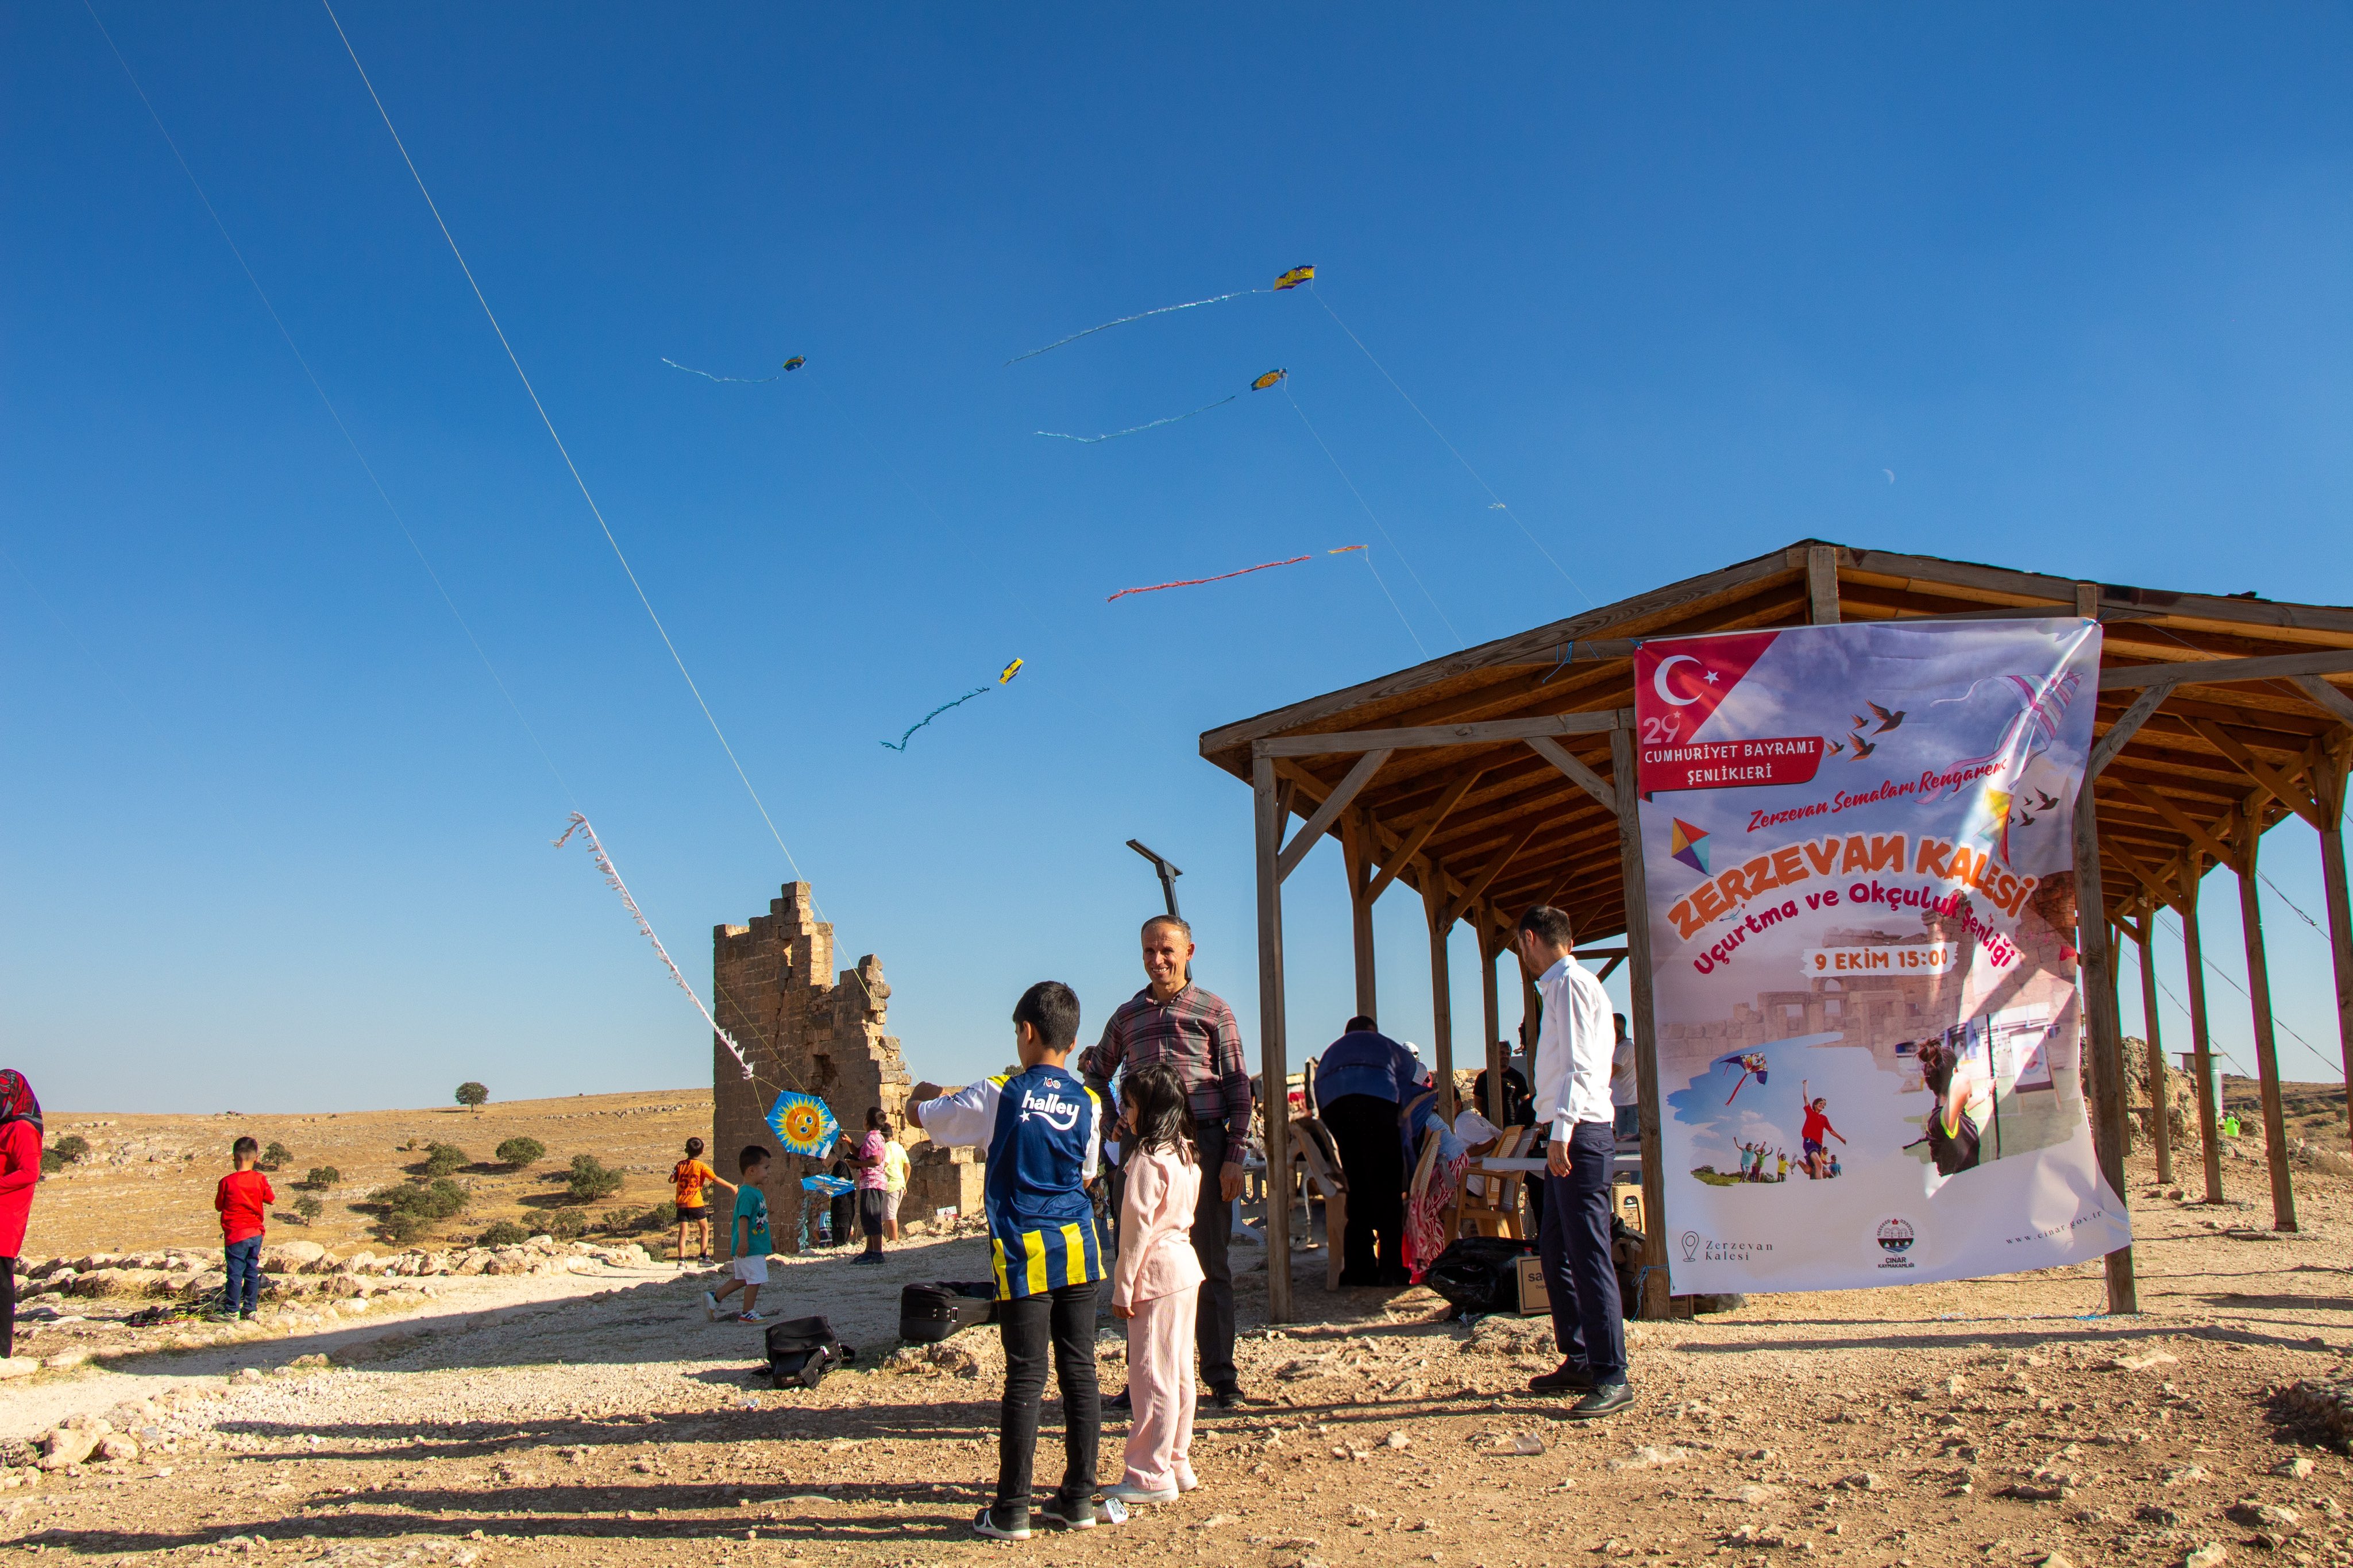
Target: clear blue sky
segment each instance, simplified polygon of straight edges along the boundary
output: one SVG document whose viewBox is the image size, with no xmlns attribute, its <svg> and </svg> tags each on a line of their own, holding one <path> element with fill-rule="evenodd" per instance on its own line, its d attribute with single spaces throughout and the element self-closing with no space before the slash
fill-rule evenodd
<svg viewBox="0 0 2353 1568">
<path fill-rule="evenodd" d="M 1002 1062 L 1013 998 L 1036 977 L 1073 982 L 1093 1026 L 1140 981 L 1131 931 L 1157 893 L 1131 834 L 1176 858 L 1210 983 L 1257 1033 L 1247 791 L 1197 757 L 1200 730 L 1440 653 L 1811 535 L 2133 583 L 2347 604 L 2353 471 L 2353 16 L 2329 6 L 1020 9 L 352 5 L 343 20 L 563 436 L 853 958 L 880 952 L 913 1065 L 945 1079 Z M 505 1098 L 703 1081 L 708 1037 L 581 854 L 547 847 L 577 799 L 691 976 L 708 986 L 710 927 L 760 912 L 788 871 L 604 544 L 319 7 L 292 3 L 180 12 L 98 0 L 98 11 L 565 783 L 526 736 L 324 411 L 82 5 L 49 0 L 0 18 L 0 136 L 11 239 L 0 251 L 0 626 L 5 1055 L 59 1108 L 253 1110 L 436 1103 L 469 1077 Z M 1576 580 L 1556 574 L 1308 296 L 1257 296 L 1124 328 L 1007 369 L 1008 356 L 1114 315 L 1255 285 L 1296 262 Z M 1350 999 L 1341 872 L 1327 847 L 1291 884 L 1293 1039 L 1328 1038 Z M 2284 1020 L 2334 1057 L 2324 943 L 2274 899 L 2270 920 Z M 1418 906 L 1382 906 L 1385 1023 L 1426 1041 L 1429 977 Z M 1387 532 L 1378 531 L 1279 391 L 1099 447 L 1041 439 L 1184 413 L 1277 366 Z M 1396 610 L 1356 556 L 1108 605 L 1113 589 L 1369 541 Z M 2292 823 L 2269 840 L 2274 878 L 2318 915 L 2312 835 Z M 1022 656 L 1019 680 L 936 721 L 901 755 L 877 744 Z M 797 353 L 807 368 L 770 386 L 715 385 L 661 363 L 758 376 Z M 2236 973 L 2233 902 L 2213 882 L 2209 951 Z M 1479 992 L 1466 942 L 1455 966 L 1462 1048 L 1474 1048 Z M 2214 988 L 2224 1046 L 2248 1061 L 2236 994 Z M 2284 1039 L 2291 1077 L 2324 1068 Z"/>
</svg>

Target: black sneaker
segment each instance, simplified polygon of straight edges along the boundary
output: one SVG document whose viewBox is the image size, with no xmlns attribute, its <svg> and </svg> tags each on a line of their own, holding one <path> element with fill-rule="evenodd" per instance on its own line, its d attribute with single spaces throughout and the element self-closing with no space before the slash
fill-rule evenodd
<svg viewBox="0 0 2353 1568">
<path fill-rule="evenodd" d="M 1593 1375 L 1588 1366 L 1566 1359 L 1554 1371 L 1530 1378 L 1528 1384 L 1530 1393 L 1546 1394 L 1587 1394 L 1595 1387 Z"/>
<path fill-rule="evenodd" d="M 1632 1402 L 1630 1387 L 1623 1381 L 1596 1385 L 1567 1413 L 1571 1419 L 1594 1419 L 1614 1415 L 1630 1407 Z"/>
<path fill-rule="evenodd" d="M 1243 1393 L 1238 1385 L 1229 1385 L 1212 1391 L 1208 1403 L 1217 1410 L 1223 1413 L 1231 1413 L 1261 1403 Z"/>
<path fill-rule="evenodd" d="M 1071 1503 L 1058 1498 L 1033 1510 L 1033 1518 L 1042 1523 L 1067 1529 L 1092 1529 L 1097 1523 L 1095 1506 L 1090 1496 Z"/>
<path fill-rule="evenodd" d="M 1025 1541 L 1030 1538 L 1029 1519 L 1028 1510 L 991 1504 L 979 1510 L 974 1521 L 975 1533 L 985 1538 L 1008 1541 Z"/>
<path fill-rule="evenodd" d="M 1124 1387 L 1121 1392 L 1104 1398 L 1102 1403 L 1103 1409 L 1128 1412 L 1132 1411 L 1132 1398 L 1130 1394 Z"/>
</svg>

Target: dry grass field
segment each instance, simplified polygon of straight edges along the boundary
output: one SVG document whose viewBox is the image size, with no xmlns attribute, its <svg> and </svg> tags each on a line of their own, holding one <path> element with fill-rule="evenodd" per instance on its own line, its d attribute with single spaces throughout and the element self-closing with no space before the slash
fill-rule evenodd
<svg viewBox="0 0 2353 1568">
<path fill-rule="evenodd" d="M 454 1177 L 471 1193 L 466 1211 L 432 1227 L 421 1240 L 468 1240 L 499 1219 L 527 1221 L 560 1207 L 580 1207 L 590 1219 L 610 1209 L 645 1210 L 671 1197 L 668 1176 L 689 1136 L 711 1137 L 712 1095 L 705 1089 L 495 1102 L 483 1107 L 289 1115 L 54 1115 L 47 1117 L 49 1142 L 75 1133 L 90 1142 L 90 1154 L 47 1179 L 35 1205 L 24 1252 L 29 1258 L 217 1245 L 219 1231 L 212 1199 L 218 1178 L 231 1167 L 229 1146 L 240 1134 L 286 1145 L 293 1159 L 270 1177 L 280 1198 L 269 1225 L 277 1240 L 310 1239 L 335 1248 L 371 1244 L 376 1215 L 364 1205 L 367 1192 L 417 1173 L 427 1142 L 453 1143 L 474 1159 Z M 585 1206 L 569 1204 L 561 1178 L 572 1157 L 584 1152 L 626 1174 L 619 1193 Z M 342 1173 L 335 1186 L 316 1191 L 324 1211 L 306 1226 L 292 1209 L 308 1170 L 327 1165 Z M 497 1145 L 518 1135 L 538 1140 L 547 1153 L 532 1167 L 514 1171 L 491 1163 Z"/>
</svg>

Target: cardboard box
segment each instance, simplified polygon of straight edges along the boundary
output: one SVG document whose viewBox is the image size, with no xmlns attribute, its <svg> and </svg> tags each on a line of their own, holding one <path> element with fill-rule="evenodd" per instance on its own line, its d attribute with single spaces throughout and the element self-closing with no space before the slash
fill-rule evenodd
<svg viewBox="0 0 2353 1568">
<path fill-rule="evenodd" d="M 1549 1300 L 1540 1257 L 1530 1253 L 1518 1258 L 1515 1265 L 1518 1312 L 1523 1317 L 1550 1312 Z"/>
</svg>

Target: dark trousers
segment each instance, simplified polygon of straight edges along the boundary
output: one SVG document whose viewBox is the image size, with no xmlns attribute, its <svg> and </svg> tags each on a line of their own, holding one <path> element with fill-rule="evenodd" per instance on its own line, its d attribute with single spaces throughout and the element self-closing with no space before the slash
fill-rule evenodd
<svg viewBox="0 0 2353 1568">
<path fill-rule="evenodd" d="M 1236 1329 L 1235 1296 L 1229 1254 L 1233 1206 L 1222 1197 L 1220 1173 L 1228 1156 L 1228 1131 L 1223 1126 L 1201 1129 L 1196 1137 L 1204 1178 L 1190 1239 L 1206 1278 L 1198 1289 L 1196 1336 L 1201 1384 L 1215 1393 L 1239 1385 L 1233 1350 Z M 1270 1179 L 1270 1192 L 1277 1191 Z"/>
<path fill-rule="evenodd" d="M 0 1359 L 11 1358 L 14 1352 L 13 1339 L 16 1302 L 16 1272 L 18 1260 L 13 1257 L 0 1258 Z"/>
<path fill-rule="evenodd" d="M 1066 1464 L 1057 1500 L 1072 1504 L 1092 1498 L 1095 1484 L 1101 1404 L 1095 1354 L 1099 1282 L 1087 1282 L 997 1304 L 1007 1369 L 1000 1409 L 1000 1468 L 995 1501 L 999 1508 L 1026 1511 L 1031 1503 L 1033 1466 L 1050 1347 L 1062 1405 Z"/>
<path fill-rule="evenodd" d="M 1546 1175 L 1539 1247 L 1558 1347 L 1567 1360 L 1588 1366 L 1597 1384 L 1624 1382 L 1628 1367 L 1620 1297 L 1611 1251 L 1610 1167 L 1615 1141 L 1609 1122 L 1577 1123 L 1568 1141 L 1569 1176 Z"/>
<path fill-rule="evenodd" d="M 227 1279 L 224 1293 L 224 1310 L 232 1312 L 256 1310 L 260 1303 L 261 1274 L 259 1260 L 264 1239 L 260 1235 L 225 1244 L 225 1263 Z"/>
<path fill-rule="evenodd" d="M 1365 1286 L 1406 1282 L 1403 1262 L 1403 1191 L 1405 1175 L 1397 1103 L 1374 1095 L 1351 1093 L 1324 1104 L 1321 1117 L 1337 1146 L 1347 1194 L 1342 1284 Z"/>
</svg>

